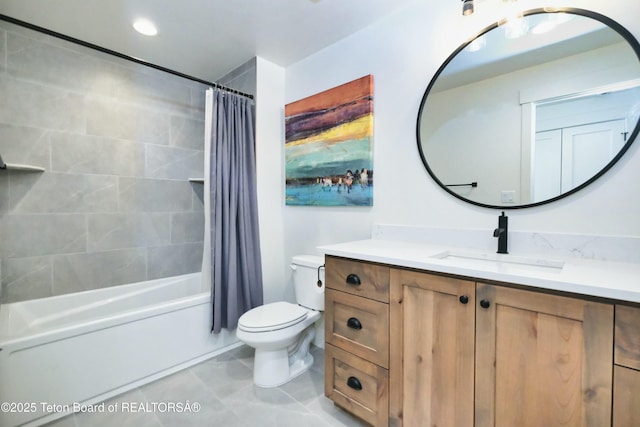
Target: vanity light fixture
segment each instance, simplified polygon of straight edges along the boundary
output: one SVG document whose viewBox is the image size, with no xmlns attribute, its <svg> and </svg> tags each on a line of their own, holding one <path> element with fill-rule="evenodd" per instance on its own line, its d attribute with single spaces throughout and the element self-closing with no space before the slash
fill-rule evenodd
<svg viewBox="0 0 640 427">
<path fill-rule="evenodd" d="M 474 13 L 475 8 L 474 7 L 474 0 L 461 0 L 463 3 L 462 12 L 463 16 L 468 16 Z M 518 0 L 502 0 L 502 3 L 506 4 L 508 8 L 513 8 L 513 4 L 517 3 Z M 550 7 L 554 9 L 556 8 L 552 7 Z M 547 0 L 550 1 L 554 1 L 552 0 Z M 547 8 L 544 9 L 547 10 Z M 313 1 L 315 0 L 310 0 Z"/>
<path fill-rule="evenodd" d="M 474 12 L 474 4 L 473 0 L 462 0 L 463 4 L 462 12 L 463 16 L 467 16 L 473 14 Z"/>
<path fill-rule="evenodd" d="M 134 29 L 138 32 L 144 35 L 149 36 L 155 36 L 158 32 L 156 27 L 154 23 L 147 19 L 141 18 L 136 20 L 133 24 Z"/>
</svg>

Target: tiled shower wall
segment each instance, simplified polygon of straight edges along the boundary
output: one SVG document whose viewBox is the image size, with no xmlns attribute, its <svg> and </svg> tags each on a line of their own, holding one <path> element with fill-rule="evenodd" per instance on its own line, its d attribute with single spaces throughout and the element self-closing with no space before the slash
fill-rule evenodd
<svg viewBox="0 0 640 427">
<path fill-rule="evenodd" d="M 8 23 L 0 21 L 0 153 L 5 161 L 43 167 L 45 172 L 0 171 L 0 254 L 1 302 L 7 303 L 200 271 L 204 225 L 202 185 L 188 182 L 188 177 L 201 177 L 203 173 L 204 93 L 206 86 Z"/>
</svg>

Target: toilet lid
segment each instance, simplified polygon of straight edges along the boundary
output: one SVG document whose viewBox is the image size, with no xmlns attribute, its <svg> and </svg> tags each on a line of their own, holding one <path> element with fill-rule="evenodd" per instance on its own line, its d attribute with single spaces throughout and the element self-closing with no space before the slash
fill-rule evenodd
<svg viewBox="0 0 640 427">
<path fill-rule="evenodd" d="M 286 302 L 276 302 L 257 307 L 243 314 L 238 321 L 238 325 L 239 329 L 249 332 L 263 332 L 281 329 L 291 326 L 300 322 L 307 317 L 308 310 L 298 305 Z"/>
</svg>

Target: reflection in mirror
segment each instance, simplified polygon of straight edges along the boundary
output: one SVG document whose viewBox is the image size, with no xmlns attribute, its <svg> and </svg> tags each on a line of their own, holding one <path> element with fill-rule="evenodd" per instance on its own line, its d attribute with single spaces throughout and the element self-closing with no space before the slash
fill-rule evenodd
<svg viewBox="0 0 640 427">
<path fill-rule="evenodd" d="M 418 118 L 418 144 L 423 161 L 432 177 L 450 193 L 464 200 L 481 206 L 507 208 L 532 206 L 552 201 L 581 189 L 605 172 L 629 147 L 639 130 L 640 108 L 640 47 L 632 35 L 610 19 L 591 12 L 573 9 L 563 12 L 528 11 L 517 32 L 506 25 L 494 25 L 473 41 L 460 47 L 441 67 L 425 93 Z"/>
<path fill-rule="evenodd" d="M 532 150 L 532 176 L 533 202 L 540 202 L 572 190 L 585 182 L 606 166 L 623 148 L 629 137 L 629 125 L 638 122 L 640 110 L 628 106 L 640 106 L 640 86 L 632 88 L 577 97 L 564 100 L 546 103 L 542 101 L 535 106 L 535 138 Z"/>
</svg>

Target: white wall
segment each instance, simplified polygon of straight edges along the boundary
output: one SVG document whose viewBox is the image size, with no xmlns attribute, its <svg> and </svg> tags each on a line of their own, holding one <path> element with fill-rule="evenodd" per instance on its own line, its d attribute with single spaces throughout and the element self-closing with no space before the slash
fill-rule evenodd
<svg viewBox="0 0 640 427">
<path fill-rule="evenodd" d="M 283 158 L 284 124 L 283 120 L 285 76 L 285 69 L 259 57 L 256 60 L 256 144 L 258 205 L 260 229 L 264 298 L 265 303 L 282 300 L 285 294 L 289 275 L 286 269 L 287 262 L 284 257 L 284 228 L 283 217 L 284 195 L 284 173 Z"/>
<path fill-rule="evenodd" d="M 498 211 L 474 206 L 451 197 L 432 181 L 419 159 L 415 134 L 417 113 L 424 90 L 441 63 L 466 39 L 470 38 L 500 17 L 496 10 L 501 0 L 486 0 L 477 4 L 475 14 L 470 17 L 461 17 L 461 3 L 454 1 L 441 2 L 420 0 L 404 10 L 285 69 L 258 57 L 257 122 L 258 190 L 266 303 L 278 299 L 293 300 L 289 263 L 292 256 L 299 253 L 318 253 L 317 245 L 369 238 L 372 224 L 381 223 L 450 228 L 471 228 L 491 230 L 496 227 Z M 284 206 L 284 105 L 368 74 L 374 74 L 374 206 L 358 208 L 331 208 Z M 529 209 L 509 211 L 511 230 L 607 235 L 640 236 L 640 142 L 633 145 L 621 161 L 596 183 L 574 195 L 552 204 Z M 606 3 L 596 0 L 567 1 L 563 5 L 589 9 L 615 19 L 640 39 L 640 3 L 623 0 L 613 0 Z M 522 0 L 530 8 L 542 7 L 546 3 L 541 0 Z"/>
<path fill-rule="evenodd" d="M 291 102 L 368 74 L 374 74 L 374 206 L 369 208 L 339 208 L 283 207 L 284 221 L 285 253 L 287 258 L 297 252 L 312 252 L 320 244 L 368 238 L 372 223 L 385 223 L 453 228 L 495 228 L 498 211 L 474 206 L 451 197 L 432 181 L 420 161 L 417 149 L 415 131 L 417 113 L 424 90 L 439 66 L 458 45 L 498 19 L 499 0 L 487 0 L 477 4 L 475 14 L 469 17 L 460 16 L 461 2 L 420 2 L 321 51 L 286 69 L 286 103 Z M 607 174 L 588 188 L 553 204 L 509 212 L 511 230 L 608 235 L 640 236 L 640 142 L 637 142 Z M 640 3 L 627 0 L 600 1 L 596 0 L 566 1 L 561 5 L 593 10 L 618 21 L 640 39 L 640 21 L 634 18 L 640 15 Z M 526 0 L 527 8 L 543 7 L 550 1 Z"/>
</svg>

